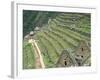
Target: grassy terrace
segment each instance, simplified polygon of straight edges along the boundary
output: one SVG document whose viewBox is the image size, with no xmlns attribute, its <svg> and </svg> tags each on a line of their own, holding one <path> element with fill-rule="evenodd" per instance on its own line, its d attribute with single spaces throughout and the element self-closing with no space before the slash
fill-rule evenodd
<svg viewBox="0 0 100 80">
<path fill-rule="evenodd" d="M 87 23 L 82 23 L 79 25 L 84 25 L 84 27 L 83 26 L 79 27 L 74 27 L 77 26 L 78 26 L 79 23 L 76 21 L 67 20 L 61 19 L 58 17 L 55 19 L 54 18 L 55 23 L 59 26 L 67 27 L 68 28 L 80 34 L 81 32 L 81 34 L 86 36 L 90 36 L 90 27 L 87 25 L 85 25 Z M 87 26 L 88 26 L 88 27 L 87 28 Z"/>
<path fill-rule="evenodd" d="M 54 43 L 52 42 L 43 34 L 40 35 L 39 33 L 38 36 L 41 40 L 41 41 L 44 46 L 40 46 L 42 47 L 40 49 L 44 47 L 45 45 L 46 48 L 44 49 L 49 51 L 47 52 L 43 52 L 42 50 L 43 55 L 48 54 L 49 55 L 49 59 L 50 59 L 52 60 L 49 61 L 52 61 L 54 64 L 56 62 L 56 58 L 60 55 L 59 54 L 55 46 L 54 47 Z M 55 58 L 53 59 L 51 59 L 51 58 Z"/>
<path fill-rule="evenodd" d="M 77 42 L 78 43 L 77 41 L 79 40 L 72 37 L 71 35 L 70 37 L 70 33 L 68 34 L 67 35 L 65 31 L 64 33 L 64 29 L 63 32 L 60 28 L 59 30 L 58 27 L 51 27 L 56 33 L 57 31 L 59 35 L 59 32 L 61 36 L 62 34 L 63 38 L 64 38 L 70 43 L 72 43 L 72 46 L 77 46 Z M 76 41 L 74 40 L 78 40 Z"/>
<path fill-rule="evenodd" d="M 49 49 L 47 48 L 44 41 L 42 41 L 42 39 L 38 37 L 38 41 L 39 39 L 38 44 L 38 45 L 41 51 L 45 65 L 47 68 L 50 67 L 54 66 L 54 62 L 50 53 L 49 55 L 50 51 L 51 50 L 47 50 Z"/>
<path fill-rule="evenodd" d="M 61 28 L 62 29 L 67 31 L 65 32 L 72 33 L 74 35 L 76 35 L 76 37 L 81 37 L 79 38 L 89 40 L 90 38 L 89 37 L 82 34 L 76 31 L 70 27 L 66 26 L 63 26 L 63 23 L 62 25 L 58 25 L 57 21 L 55 20 L 53 20 L 56 24 L 58 27 L 56 28 Z"/>
<path fill-rule="evenodd" d="M 51 34 L 49 34 L 49 33 L 45 31 L 44 34 L 46 35 L 54 41 L 55 41 L 56 46 L 55 44 L 56 47 L 58 44 L 59 48 L 60 49 L 64 49 L 64 47 L 61 42 L 60 42 L 58 38 L 55 38 L 55 36 Z"/>
</svg>

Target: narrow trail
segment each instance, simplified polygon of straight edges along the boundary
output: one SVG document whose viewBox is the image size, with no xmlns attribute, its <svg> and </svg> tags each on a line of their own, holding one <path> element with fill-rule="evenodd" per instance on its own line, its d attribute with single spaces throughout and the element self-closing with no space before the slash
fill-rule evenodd
<svg viewBox="0 0 100 80">
<path fill-rule="evenodd" d="M 33 49 L 35 53 L 34 52 L 35 60 L 35 66 L 37 69 L 41 68 L 45 68 L 45 67 L 41 53 L 41 52 L 36 42 L 36 40 L 32 39 L 30 39 L 29 42 L 30 43 L 32 44 Z"/>
</svg>

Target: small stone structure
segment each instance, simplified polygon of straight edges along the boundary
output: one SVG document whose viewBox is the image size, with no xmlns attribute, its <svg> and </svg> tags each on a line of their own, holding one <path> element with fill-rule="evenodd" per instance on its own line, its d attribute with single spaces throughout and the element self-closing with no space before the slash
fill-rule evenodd
<svg viewBox="0 0 100 80">
<path fill-rule="evenodd" d="M 75 60 L 77 61 L 78 65 L 78 66 L 89 65 L 90 65 L 90 61 L 87 60 L 90 60 L 90 55 L 91 57 L 90 53 L 90 49 L 87 42 L 83 40 L 81 40 L 78 47 L 76 49 L 74 53 L 75 53 Z M 86 62 L 86 63 L 85 64 L 85 62 Z"/>
<path fill-rule="evenodd" d="M 67 67 L 74 66 L 78 63 L 76 63 L 74 58 L 69 54 L 67 50 L 63 50 L 57 62 L 56 66 L 59 67 Z"/>
<path fill-rule="evenodd" d="M 40 27 L 35 27 L 34 31 L 39 31 L 40 29 Z"/>
<path fill-rule="evenodd" d="M 32 31 L 30 31 L 30 36 L 33 36 L 34 34 L 34 32 Z"/>
<path fill-rule="evenodd" d="M 25 41 L 29 41 L 27 40 L 32 39 L 35 33 L 33 31 L 29 31 L 31 32 L 25 36 L 24 39 Z"/>
</svg>

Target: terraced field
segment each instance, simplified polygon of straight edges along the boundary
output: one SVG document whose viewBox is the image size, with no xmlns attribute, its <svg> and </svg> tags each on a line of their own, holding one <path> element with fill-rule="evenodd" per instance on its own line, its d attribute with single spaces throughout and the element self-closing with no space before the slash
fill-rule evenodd
<svg viewBox="0 0 100 80">
<path fill-rule="evenodd" d="M 88 43 L 89 44 L 90 44 L 91 34 L 90 14 L 78 13 L 61 13 L 57 15 L 55 15 L 57 16 L 51 19 L 48 19 L 48 22 L 39 29 L 32 38 L 34 38 L 36 40 L 42 54 L 43 60 L 46 67 L 47 68 L 52 68 L 56 67 L 56 62 L 57 64 L 58 59 L 61 54 L 63 50 L 67 50 L 69 53 L 73 55 L 73 52 L 79 44 L 80 41 L 83 40 L 87 41 Z M 29 60 L 25 58 L 24 62 L 26 62 L 23 64 L 27 65 L 28 63 L 33 65 L 35 64 L 34 62 L 34 58 L 32 58 L 33 55 L 31 52 L 35 50 L 32 50 L 31 48 L 31 46 L 29 50 L 32 51 L 30 52 L 27 53 L 31 55 L 32 54 L 32 56 L 31 56 L 29 61 L 31 60 L 32 62 L 31 61 L 30 63 L 26 61 Z M 24 49 L 28 49 L 27 44 Z M 28 52 L 26 51 L 25 53 L 24 51 L 24 54 Z M 34 68 L 34 67 L 35 66 L 31 67 Z M 26 66 L 25 68 L 27 68 Z M 29 66 L 28 68 L 30 68 Z"/>
</svg>

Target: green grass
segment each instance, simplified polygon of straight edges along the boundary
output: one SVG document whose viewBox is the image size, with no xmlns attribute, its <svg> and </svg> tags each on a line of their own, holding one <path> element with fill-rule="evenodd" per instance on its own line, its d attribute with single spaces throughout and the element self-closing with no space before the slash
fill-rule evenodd
<svg viewBox="0 0 100 80">
<path fill-rule="evenodd" d="M 58 27 L 51 27 L 52 29 L 60 35 L 64 37 L 62 38 L 64 38 L 68 41 L 66 42 L 72 43 L 69 45 L 76 46 L 77 46 L 78 42 L 74 40 L 76 39 L 75 38 L 73 39 L 74 38 L 64 32 L 66 30 L 62 31 L 61 32 L 61 28 L 59 31 Z M 70 32 L 69 34 L 71 34 Z"/>
<path fill-rule="evenodd" d="M 39 40 L 37 43 L 41 51 L 44 63 L 45 63 L 46 68 L 49 68 L 54 66 L 54 61 L 52 60 L 52 56 L 50 56 L 50 52 L 47 47 L 46 47 L 44 43 L 41 39 L 41 38 L 38 37 L 38 41 Z"/>
<path fill-rule="evenodd" d="M 83 35 L 88 36 L 90 36 L 90 26 L 88 25 L 85 24 L 87 23 L 81 23 L 80 25 L 82 26 L 78 27 L 79 25 L 78 26 L 79 22 L 75 21 L 73 21 L 61 19 L 58 17 L 56 18 L 58 19 L 54 19 L 54 22 L 59 26 L 63 26 L 69 28 L 67 29 L 71 29 L 71 30 Z M 71 26 L 74 25 L 76 26 Z M 81 20 L 80 22 L 82 22 Z M 59 19 L 60 19 L 60 20 L 59 21 Z M 88 26 L 88 27 L 87 28 L 87 26 Z"/>
<path fill-rule="evenodd" d="M 41 36 L 38 36 L 42 39 L 41 40 L 44 44 L 49 52 L 48 52 L 51 57 L 52 57 L 52 61 L 55 62 L 56 57 L 57 59 L 56 49 L 52 46 L 51 42 L 48 41 L 45 37 Z M 54 58 L 54 59 L 53 60 L 53 58 Z"/>
<path fill-rule="evenodd" d="M 57 25 L 57 28 L 60 28 L 64 30 L 65 31 L 66 29 L 66 33 L 70 33 L 74 36 L 76 36 L 76 37 L 81 39 L 90 40 L 90 37 L 88 37 L 79 33 L 75 31 L 74 31 L 68 27 L 65 27 L 62 25 L 63 26 Z"/>
<path fill-rule="evenodd" d="M 31 44 L 27 43 L 28 44 L 24 45 L 25 43 L 23 45 L 23 69 L 30 69 L 35 68 L 35 63 L 34 52 L 32 48 Z"/>
</svg>

